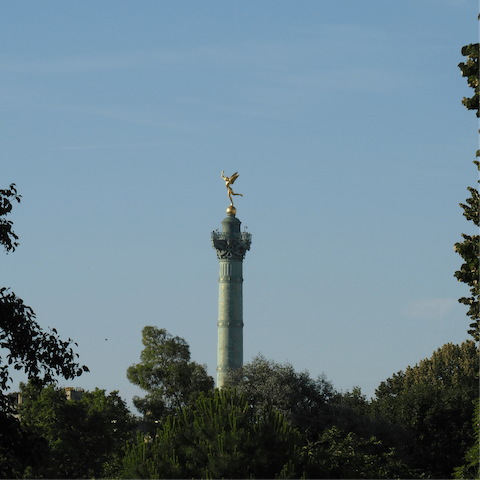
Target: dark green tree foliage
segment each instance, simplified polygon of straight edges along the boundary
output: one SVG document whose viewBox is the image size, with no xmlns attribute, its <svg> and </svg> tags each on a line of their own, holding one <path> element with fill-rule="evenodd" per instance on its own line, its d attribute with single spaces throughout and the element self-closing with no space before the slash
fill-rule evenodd
<svg viewBox="0 0 480 480">
<path fill-rule="evenodd" d="M 351 479 L 368 478 L 372 479 L 381 478 L 418 478 L 418 473 L 411 470 L 397 454 L 394 448 L 386 448 L 376 437 L 362 438 L 352 432 L 346 434 L 334 426 L 322 432 L 318 440 L 303 447 L 301 457 L 303 461 L 305 478 L 342 478 Z"/>
<path fill-rule="evenodd" d="M 480 117 L 479 107 L 480 99 L 479 70 L 479 54 L 480 44 L 476 43 L 462 47 L 461 54 L 467 58 L 466 62 L 462 62 L 458 65 L 461 71 L 463 77 L 467 77 L 468 86 L 474 89 L 474 95 L 469 98 L 463 97 L 462 104 L 469 110 L 476 110 L 477 117 Z"/>
<path fill-rule="evenodd" d="M 11 212 L 13 207 L 11 200 L 15 200 L 19 203 L 22 195 L 18 195 L 15 184 L 12 183 L 8 189 L 0 189 L 0 243 L 5 248 L 6 252 L 14 251 L 18 244 L 18 236 L 12 231 L 13 222 L 3 218 Z"/>
<path fill-rule="evenodd" d="M 62 341 L 54 328 L 46 333 L 35 320 L 35 315 L 32 309 L 13 293 L 3 286 L 0 290 L 0 477 L 13 477 L 20 475 L 27 462 L 32 463 L 37 451 L 37 445 L 30 433 L 21 427 L 17 419 L 11 417 L 12 405 L 7 393 L 11 379 L 11 368 L 24 371 L 30 379 L 40 385 L 52 382 L 55 375 L 60 375 L 67 379 L 73 378 L 88 370 L 85 366 L 80 367 L 76 360 L 77 356 L 71 347 L 72 340 Z M 0 190 L 0 243 L 8 253 L 15 250 L 18 245 L 18 237 L 13 230 L 13 223 L 5 218 L 13 209 L 12 201 L 20 202 L 21 197 L 17 192 L 15 185 L 11 184 L 9 188 Z"/>
<path fill-rule="evenodd" d="M 408 470 L 396 457 L 393 449 L 384 454 L 382 444 L 375 439 L 359 439 L 353 434 L 344 435 L 335 427 L 324 432 L 316 443 L 307 443 L 299 431 L 289 425 L 282 415 L 271 407 L 264 406 L 260 412 L 256 412 L 243 395 L 236 395 L 234 391 L 225 389 L 211 394 L 201 394 L 193 405 L 164 421 L 154 438 L 145 438 L 139 433 L 137 444 L 128 444 L 124 461 L 123 478 L 399 478 L 408 474 Z"/>
<path fill-rule="evenodd" d="M 0 291 L 0 412 L 5 411 L 8 405 L 8 400 L 6 392 L 10 378 L 9 373 L 9 368 L 25 371 L 29 378 L 34 378 L 43 383 L 51 382 L 54 375 L 61 375 L 65 378 L 72 378 L 82 373 L 85 368 L 76 363 L 76 357 L 71 347 L 72 340 L 63 341 L 59 338 L 55 329 L 45 333 L 35 319 L 35 315 L 32 309 L 13 293 L 3 286 Z M 0 190 L 0 243 L 7 253 L 14 250 L 18 245 L 18 237 L 13 230 L 13 222 L 4 218 L 13 210 L 13 201 L 21 201 L 14 183 L 7 189 Z"/>
<path fill-rule="evenodd" d="M 48 446 L 43 438 L 37 436 L 32 430 L 21 425 L 18 419 L 9 414 L 0 414 L 0 478 L 29 478 L 33 477 L 32 470 L 37 471 L 41 471 L 48 455 Z"/>
<path fill-rule="evenodd" d="M 330 423 L 342 431 L 353 433 L 360 438 L 367 439 L 374 437 L 380 441 L 384 447 L 382 453 L 387 454 L 390 449 L 394 449 L 398 454 L 407 461 L 408 457 L 405 453 L 405 445 L 408 437 L 407 433 L 403 427 L 397 424 L 393 424 L 386 419 L 373 415 L 371 403 L 361 391 L 360 387 L 354 387 L 352 391 L 341 392 L 337 392 L 330 402 Z"/>
<path fill-rule="evenodd" d="M 470 449 L 466 452 L 464 464 L 456 468 L 454 478 L 461 479 L 476 479 L 480 478 L 480 414 L 479 407 L 480 401 L 477 397 L 475 404 L 475 409 L 473 419 L 473 429 L 474 433 L 473 444 Z"/>
<path fill-rule="evenodd" d="M 344 392 L 336 392 L 332 400 L 334 404 L 348 408 L 353 411 L 360 415 L 368 415 L 370 412 L 370 403 L 365 394 L 361 393 L 361 389 L 359 386 L 355 386 L 351 391 L 348 390 Z"/>
<path fill-rule="evenodd" d="M 190 351 L 189 346 L 183 338 L 171 336 L 165 329 L 161 329 L 151 326 L 145 326 L 142 331 L 142 341 L 144 348 L 141 353 L 141 362 L 128 368 L 127 375 L 129 381 L 138 386 L 147 392 L 145 398 L 134 397 L 133 402 L 137 409 L 154 420 L 158 420 L 170 414 L 174 414 L 177 408 L 181 408 L 191 403 L 200 392 L 207 392 L 213 390 L 214 384 L 213 378 L 207 374 L 206 367 L 190 360 Z"/>
<path fill-rule="evenodd" d="M 27 385 L 21 384 L 21 394 L 23 402 L 18 408 L 23 428 L 30 430 L 42 442 L 44 459 L 43 463 L 30 465 L 26 472 L 29 476 L 55 478 L 93 478 L 115 473 L 115 465 L 123 455 L 123 447 L 132 434 L 135 423 L 125 403 L 119 396 L 117 390 L 106 395 L 105 390 L 96 389 L 92 392 L 84 392 L 81 400 L 67 400 L 65 389 L 50 385 L 40 390 L 31 384 Z"/>
<path fill-rule="evenodd" d="M 184 409 L 175 416 L 171 416 L 164 422 L 154 438 L 147 441 L 140 435 L 137 444 L 128 446 L 124 461 L 125 469 L 123 473 L 124 478 L 273 478 L 285 468 L 289 469 L 289 459 L 293 458 L 295 446 L 299 439 L 296 431 L 289 426 L 280 415 L 272 410 L 265 410 L 262 418 L 254 414 L 243 396 L 238 396 L 232 391 L 216 390 L 214 394 L 201 394 L 193 406 Z"/>
<path fill-rule="evenodd" d="M 283 415 L 289 424 L 297 428 L 308 441 L 316 441 L 325 430 L 335 426 L 341 431 L 354 433 L 360 437 L 369 438 L 373 436 L 381 440 L 386 450 L 391 446 L 401 451 L 404 440 L 404 431 L 397 426 L 393 426 L 384 420 L 370 418 L 370 404 L 358 387 L 351 392 L 338 393 L 323 374 L 316 379 L 312 379 L 307 371 L 297 373 L 290 363 L 283 364 L 265 359 L 262 355 L 258 355 L 252 361 L 229 373 L 226 384 L 243 394 L 256 413 L 261 414 L 264 407 L 273 408 Z"/>
<path fill-rule="evenodd" d="M 24 370 L 30 379 L 35 379 L 38 383 L 43 384 L 53 381 L 54 375 L 60 375 L 67 379 L 73 378 L 88 370 L 85 366 L 81 367 L 75 360 L 77 356 L 70 346 L 73 340 L 64 341 L 60 340 L 55 329 L 45 333 L 36 321 L 34 311 L 12 292 L 4 287 L 0 289 L 0 363 L 0 413 L 8 408 L 8 399 L 6 395 L 10 378 L 8 369 L 12 367 L 16 370 Z M 15 184 L 11 184 L 9 188 L 0 190 L 0 244 L 5 248 L 6 252 L 14 251 L 18 244 L 18 237 L 12 230 L 13 223 L 3 218 L 11 212 L 13 207 L 12 200 L 19 202 L 21 197 L 17 192 Z M 6 354 L 6 362 L 2 357 Z"/>
<path fill-rule="evenodd" d="M 467 314 L 472 320 L 468 333 L 472 335 L 476 342 L 480 341 L 480 303 L 479 274 L 480 236 L 461 234 L 464 240 L 455 244 L 455 251 L 459 253 L 464 261 L 459 271 L 454 272 L 456 278 L 470 287 L 471 296 L 459 298 L 459 302 L 469 307 Z M 479 43 L 462 47 L 462 55 L 468 57 L 466 61 L 459 64 L 463 77 L 467 77 L 469 87 L 474 88 L 474 95 L 470 98 L 464 98 L 462 102 L 468 110 L 476 110 L 476 116 L 480 117 L 479 106 L 480 99 L 479 74 Z M 468 221 L 472 221 L 478 230 L 480 226 L 480 200 L 478 190 L 472 187 L 468 187 L 471 197 L 466 200 L 466 204 L 460 204 L 464 211 L 463 215 Z M 474 163 L 480 171 L 480 162 L 475 159 Z M 480 149 L 475 156 L 480 157 Z"/>
<path fill-rule="evenodd" d="M 261 414 L 264 408 L 273 408 L 283 415 L 289 424 L 304 432 L 312 439 L 317 437 L 319 433 L 329 425 L 330 411 L 328 404 L 335 392 L 331 383 L 324 376 L 320 376 L 316 379 L 312 379 L 307 371 L 297 373 L 290 363 L 281 364 L 267 359 L 259 354 L 250 362 L 235 370 L 230 371 L 227 377 L 226 385 L 236 389 L 238 393 L 243 394 L 256 413 Z"/>
<path fill-rule="evenodd" d="M 472 335 L 475 341 L 480 341 L 480 307 L 479 298 L 480 294 L 478 281 L 480 273 L 479 269 L 480 239 L 479 235 L 470 236 L 462 233 L 464 241 L 455 244 L 455 249 L 461 256 L 465 262 L 455 274 L 458 280 L 470 286 L 471 297 L 461 297 L 458 301 L 470 307 L 466 314 L 472 319 L 468 333 Z M 469 110 L 476 110 L 476 116 L 480 117 L 479 105 L 480 101 L 480 92 L 479 57 L 480 43 L 465 45 L 460 53 L 467 58 L 466 62 L 462 62 L 458 65 L 463 77 L 467 78 L 468 86 L 474 89 L 474 95 L 470 98 L 463 97 L 462 104 Z M 474 443 L 466 453 L 464 465 L 455 468 L 455 478 L 480 478 L 479 418 L 479 399 L 477 398 L 473 419 Z M 480 217 L 480 199 L 478 189 L 468 187 L 471 196 L 466 200 L 466 204 L 460 204 L 464 211 L 463 215 L 468 221 L 472 221 L 478 230 Z M 480 163 L 477 159 L 474 163 L 480 171 Z M 477 150 L 476 157 L 480 157 L 480 150 Z"/>
<path fill-rule="evenodd" d="M 455 467 L 461 465 L 466 451 L 471 447 L 473 440 L 472 418 L 474 411 L 474 403 L 478 396 L 478 381 L 479 351 L 474 341 L 466 341 L 461 345 L 447 344 L 433 353 L 432 357 L 421 361 L 417 365 L 398 372 L 381 384 L 376 391 L 376 396 L 372 405 L 372 410 L 376 415 L 403 426 L 409 434 L 407 450 L 411 457 L 411 466 L 434 478 L 451 478 Z"/>
<path fill-rule="evenodd" d="M 0 288 L 0 347 L 6 354 L 6 363 L 0 367 L 0 387 L 2 391 L 0 398 L 0 411 L 7 409 L 8 401 L 7 392 L 9 379 L 9 368 L 12 367 L 16 370 L 23 370 L 30 378 L 40 384 L 46 384 L 54 381 L 55 375 L 60 375 L 66 379 L 71 379 L 82 374 L 83 370 L 88 371 L 87 367 L 79 365 L 76 361 L 77 356 L 71 347 L 72 340 L 62 341 L 54 328 L 46 333 L 35 320 L 35 315 L 32 309 L 24 304 L 22 300 L 5 288 Z M 0 356 L 0 365 L 4 362 Z"/>
</svg>

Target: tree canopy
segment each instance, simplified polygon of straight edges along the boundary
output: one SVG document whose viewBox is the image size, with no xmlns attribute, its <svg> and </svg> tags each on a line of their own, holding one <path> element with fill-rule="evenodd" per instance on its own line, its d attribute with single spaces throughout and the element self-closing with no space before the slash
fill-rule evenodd
<svg viewBox="0 0 480 480">
<path fill-rule="evenodd" d="M 40 390 L 32 384 L 20 384 L 21 403 L 18 408 L 22 426 L 36 436 L 38 442 L 43 445 L 43 455 L 49 460 L 38 465 L 29 465 L 27 472 L 30 476 L 53 478 L 85 478 L 100 477 L 114 473 L 116 464 L 122 456 L 125 443 L 130 437 L 135 426 L 135 422 L 126 405 L 116 391 L 106 394 L 105 390 L 97 389 L 91 392 L 84 391 L 80 400 L 67 399 L 65 389 L 49 385 Z"/>
<path fill-rule="evenodd" d="M 328 402 L 333 396 L 335 392 L 332 383 L 324 376 L 320 376 L 316 379 L 311 378 L 308 371 L 296 372 L 291 364 L 287 363 L 282 364 L 265 358 L 261 355 L 257 355 L 249 362 L 237 369 L 228 371 L 225 385 L 235 389 L 238 393 L 243 394 L 256 413 L 261 414 L 264 408 L 273 408 L 284 416 L 289 423 L 303 432 L 308 432 L 314 437 L 328 425 Z"/>
<path fill-rule="evenodd" d="M 141 436 L 136 444 L 128 447 L 124 463 L 123 478 L 275 478 L 275 474 L 279 474 L 293 456 L 298 433 L 290 427 L 280 415 L 270 409 L 264 412 L 263 418 L 254 415 L 244 397 L 229 390 L 216 390 L 215 393 L 201 394 L 192 405 L 183 409 L 178 416 L 169 416 L 162 424 L 154 438 L 147 443 Z"/>
<path fill-rule="evenodd" d="M 464 463 L 456 468 L 454 472 L 454 478 L 461 479 L 465 479 L 480 478 L 480 461 L 479 457 L 480 447 L 480 412 L 479 410 L 480 400 L 478 397 L 475 402 L 475 408 L 472 421 L 474 436 L 474 441 L 472 445 L 465 454 Z"/>
<path fill-rule="evenodd" d="M 473 428 L 471 420 L 474 412 L 474 402 L 478 398 L 479 364 L 479 351 L 474 341 L 468 340 L 459 345 L 449 343 L 435 351 L 431 357 L 423 360 L 414 366 L 398 372 L 379 385 L 372 406 L 373 413 L 405 428 L 408 433 L 407 451 L 412 459 L 412 466 L 427 472 L 435 478 L 448 478 L 452 476 L 454 468 L 462 464 L 464 455 L 473 443 Z"/>
<path fill-rule="evenodd" d="M 374 438 L 362 439 L 353 434 L 344 434 L 335 428 L 324 431 L 316 442 L 308 442 L 298 430 L 289 424 L 275 408 L 266 405 L 259 411 L 252 407 L 243 394 L 238 394 L 229 387 L 211 393 L 201 394 L 193 404 L 163 421 L 155 436 L 147 440 L 140 434 L 136 444 L 128 445 L 124 463 L 123 478 L 399 478 L 408 474 L 408 469 L 395 455 L 394 450 L 383 453 L 381 443 Z"/>
<path fill-rule="evenodd" d="M 258 354 L 252 361 L 245 364 L 238 369 L 232 370 L 227 375 L 226 384 L 244 396 L 255 413 L 261 416 L 264 409 L 272 408 L 281 413 L 289 425 L 297 429 L 305 440 L 314 445 L 321 438 L 334 442 L 353 442 L 360 450 L 369 443 L 375 437 L 375 453 L 380 456 L 394 450 L 402 456 L 405 437 L 403 429 L 381 418 L 373 418 L 370 414 L 370 403 L 357 387 L 351 392 L 337 392 L 323 373 L 315 379 L 311 377 L 308 371 L 298 372 L 288 362 L 283 364 L 268 359 Z"/>
<path fill-rule="evenodd" d="M 161 419 L 192 402 L 197 394 L 213 390 L 214 384 L 213 378 L 207 374 L 206 366 L 190 360 L 190 348 L 186 341 L 180 337 L 170 335 L 166 330 L 151 326 L 145 326 L 142 331 L 142 341 L 144 348 L 141 353 L 141 362 L 130 366 L 127 371 L 128 380 L 147 392 L 145 398 L 134 397 L 133 402 L 136 408 L 142 413 L 155 420 Z"/>
</svg>

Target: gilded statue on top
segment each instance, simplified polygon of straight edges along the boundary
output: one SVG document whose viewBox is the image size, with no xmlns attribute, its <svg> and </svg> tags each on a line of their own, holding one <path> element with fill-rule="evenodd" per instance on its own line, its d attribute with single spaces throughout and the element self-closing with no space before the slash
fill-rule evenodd
<svg viewBox="0 0 480 480">
<path fill-rule="evenodd" d="M 243 197 L 243 195 L 239 193 L 234 193 L 231 187 L 231 186 L 239 176 L 238 172 L 236 172 L 231 176 L 230 177 L 224 176 L 224 171 L 222 171 L 221 175 L 223 180 L 225 181 L 225 184 L 227 188 L 228 194 L 229 200 L 230 198 L 231 203 L 230 207 L 233 207 L 233 204 L 232 195 L 238 195 Z"/>
</svg>

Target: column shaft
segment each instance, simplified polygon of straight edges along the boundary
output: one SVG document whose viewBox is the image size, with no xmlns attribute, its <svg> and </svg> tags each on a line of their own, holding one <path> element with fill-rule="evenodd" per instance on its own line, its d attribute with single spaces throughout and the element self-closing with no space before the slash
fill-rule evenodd
<svg viewBox="0 0 480 480">
<path fill-rule="evenodd" d="M 234 212 L 222 221 L 222 232 L 215 231 L 211 233 L 213 249 L 215 248 L 220 265 L 219 284 L 218 320 L 217 381 L 217 387 L 221 388 L 225 385 L 225 381 L 228 370 L 239 368 L 243 363 L 243 299 L 242 286 L 243 282 L 242 271 L 242 264 L 246 251 L 250 250 L 251 238 L 250 233 L 240 231 L 241 221 L 235 217 Z"/>
<path fill-rule="evenodd" d="M 217 385 L 220 389 L 224 384 L 224 379 L 229 369 L 234 369 L 240 367 L 243 363 L 243 321 L 242 260 L 226 259 L 220 261 L 219 290 L 218 315 L 218 347 L 217 370 Z"/>
</svg>

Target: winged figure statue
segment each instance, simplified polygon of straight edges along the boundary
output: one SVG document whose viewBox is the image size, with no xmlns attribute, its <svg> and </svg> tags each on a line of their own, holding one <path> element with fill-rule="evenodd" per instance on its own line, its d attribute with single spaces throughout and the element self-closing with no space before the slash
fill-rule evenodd
<svg viewBox="0 0 480 480">
<path fill-rule="evenodd" d="M 238 172 L 236 172 L 231 176 L 230 177 L 224 176 L 224 172 L 223 170 L 221 174 L 223 181 L 224 179 L 227 189 L 229 198 L 231 202 L 231 206 L 233 206 L 232 194 L 233 195 L 238 195 L 243 197 L 243 195 L 239 193 L 234 193 L 231 187 L 231 186 L 239 176 Z"/>
</svg>

